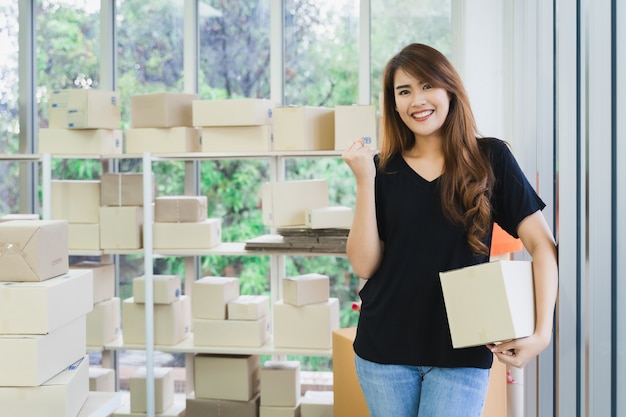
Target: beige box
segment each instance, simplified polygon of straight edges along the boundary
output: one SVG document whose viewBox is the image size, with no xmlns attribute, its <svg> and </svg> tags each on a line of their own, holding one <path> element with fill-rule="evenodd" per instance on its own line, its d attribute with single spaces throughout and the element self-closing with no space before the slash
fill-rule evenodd
<svg viewBox="0 0 626 417">
<path fill-rule="evenodd" d="M 100 207 L 100 249 L 140 249 L 142 245 L 143 207 L 135 206 L 127 206 L 123 207 Z"/>
<path fill-rule="evenodd" d="M 263 125 L 259 126 L 235 126 L 213 127 L 204 127 L 201 132 L 202 140 L 202 152 L 267 152 L 272 150 L 273 136 L 273 129 L 272 125 Z"/>
<path fill-rule="evenodd" d="M 91 261 L 85 260 L 70 265 L 70 270 L 91 270 L 93 274 L 93 300 L 94 304 L 113 298 L 115 295 L 115 264 L 104 262 Z"/>
<path fill-rule="evenodd" d="M 66 129 L 40 128 L 38 139 L 38 153 L 42 154 L 46 153 L 64 155 L 117 155 L 123 153 L 123 147 L 124 143 L 122 130 L 116 129 L 82 129 L 78 130 Z"/>
<path fill-rule="evenodd" d="M 53 91 L 49 99 L 49 127 L 65 129 L 119 129 L 121 124 L 120 103 L 119 94 L 114 91 L 90 89 L 67 89 Z"/>
<path fill-rule="evenodd" d="M 16 220 L 0 223 L 0 245 L 2 256 L 0 256 L 0 281 L 42 281 L 68 272 L 69 265 L 68 246 L 68 222 L 64 220 Z"/>
<path fill-rule="evenodd" d="M 169 304 L 177 300 L 181 295 L 181 278 L 177 275 L 153 275 L 153 304 Z M 141 276 L 133 279 L 133 298 L 136 303 L 145 303 L 145 276 Z"/>
<path fill-rule="evenodd" d="M 227 304 L 231 301 L 237 298 L 240 294 L 239 279 L 232 277 L 219 277 L 207 276 L 192 282 L 192 315 L 194 319 L 213 319 L 222 320 L 227 318 Z"/>
<path fill-rule="evenodd" d="M 83 354 L 78 356 L 80 360 L 75 363 L 76 357 L 57 374 L 40 386 L 24 387 L 0 387 L 0 402 L 3 416 L 18 417 L 52 416 L 57 417 L 76 417 L 89 395 L 89 357 Z"/>
<path fill-rule="evenodd" d="M 356 372 L 355 363 L 355 356 L 353 345 L 356 335 L 356 327 L 344 328 L 334 330 L 332 336 L 333 344 L 332 349 L 333 371 L 333 413 L 335 417 L 368 417 L 370 416 L 364 396 L 360 386 Z"/>
<path fill-rule="evenodd" d="M 314 209 L 328 206 L 328 184 L 326 180 L 314 179 L 316 180 L 298 180 L 263 183 L 261 192 L 262 196 L 262 207 L 263 223 L 267 226 L 281 227 L 284 226 L 303 226 L 306 224 L 305 213 L 307 209 Z"/>
<path fill-rule="evenodd" d="M 73 271 L 42 282 L 10 282 L 0 283 L 0 334 L 14 334 L 18 335 L 33 334 L 47 334 L 85 315 L 92 310 L 92 287 L 93 283 L 91 270 Z"/>
<path fill-rule="evenodd" d="M 282 281 L 283 289 L 283 301 L 294 306 L 301 306 L 305 305 L 325 302 L 329 299 L 330 291 L 330 281 L 328 276 L 315 273 L 311 273 L 298 276 L 284 278 Z"/>
<path fill-rule="evenodd" d="M 258 417 L 260 395 L 258 394 L 248 401 L 237 401 L 217 399 L 207 399 L 195 398 L 195 394 L 193 393 L 186 398 L 186 413 L 185 417 Z"/>
<path fill-rule="evenodd" d="M 51 218 L 55 220 L 66 220 L 70 223 L 99 223 L 100 191 L 100 181 L 94 180 L 51 180 Z"/>
<path fill-rule="evenodd" d="M 202 143 L 200 130 L 192 127 L 174 127 L 172 128 L 133 128 L 125 130 L 125 152 L 128 154 L 140 154 L 147 152 L 156 154 L 165 153 L 176 153 L 199 152 L 202 150 Z"/>
<path fill-rule="evenodd" d="M 198 98 L 197 94 L 185 93 L 163 92 L 154 93 L 135 95 L 131 96 L 130 101 L 131 123 L 132 128 L 166 128 L 184 126 L 190 127 L 193 126 L 192 110 L 192 102 Z"/>
<path fill-rule="evenodd" d="M 301 399 L 301 417 L 333 417 L 334 398 L 333 391 L 315 391 L 307 390 Z"/>
<path fill-rule="evenodd" d="M 194 377 L 195 397 L 205 399 L 217 399 L 239 401 L 249 401 L 260 392 L 260 357 L 256 355 L 213 355 L 195 354 L 194 359 Z"/>
<path fill-rule="evenodd" d="M 334 150 L 334 110 L 331 108 L 303 106 L 295 106 L 291 107 L 278 107 L 274 109 L 274 151 L 297 151 L 330 150 Z"/>
<path fill-rule="evenodd" d="M 144 173 L 106 173 L 101 176 L 101 189 L 100 204 L 103 206 L 144 206 L 143 195 L 144 185 L 143 187 Z M 152 195 L 155 196 L 155 188 L 154 177 L 152 177 L 152 184 L 153 190 Z"/>
<path fill-rule="evenodd" d="M 266 406 L 265 406 L 261 405 L 259 409 L 259 417 L 301 417 L 300 405 L 293 407 Z"/>
<path fill-rule="evenodd" d="M 113 297 L 113 298 L 94 304 L 91 312 L 87 314 L 87 346 L 95 348 L 101 348 L 105 345 L 112 342 L 121 335 L 121 306 L 119 297 Z"/>
<path fill-rule="evenodd" d="M 261 369 L 261 385 L 262 389 L 261 402 L 261 406 L 296 407 L 300 401 L 301 393 L 300 370 L 300 361 L 279 361 L 267 360 Z"/>
<path fill-rule="evenodd" d="M 198 249 L 203 250 L 215 247 L 222 243 L 221 232 L 221 218 L 209 218 L 203 221 L 191 223 L 167 223 L 161 222 L 153 224 L 153 248 L 156 250 L 179 249 Z"/>
<path fill-rule="evenodd" d="M 269 315 L 269 296 L 265 295 L 241 295 L 227 303 L 227 316 L 229 320 L 257 320 L 265 316 Z"/>
<path fill-rule="evenodd" d="M 0 370 L 0 386 L 39 386 L 60 372 L 79 357 L 85 354 L 86 348 L 86 320 L 84 315 L 77 319 L 56 329 L 45 335 L 0 335 Z"/>
<path fill-rule="evenodd" d="M 192 105 L 193 113 L 193 126 L 246 126 L 267 125 L 272 123 L 274 105 L 272 101 L 267 99 L 244 98 L 242 99 L 202 100 L 194 100 Z"/>
<path fill-rule="evenodd" d="M 175 384 L 172 368 L 162 367 L 153 367 L 154 391 L 154 408 L 156 413 L 162 413 L 173 405 Z M 130 403 L 130 409 L 132 413 L 143 413 L 147 412 L 147 396 L 146 385 L 147 369 L 141 366 L 129 379 Z"/>
<path fill-rule="evenodd" d="M 3 222 L 17 220 L 40 220 L 40 216 L 38 214 L 16 213 L 9 213 L 11 214 L 6 214 L 0 217 L 0 222 Z"/>
<path fill-rule="evenodd" d="M 529 336 L 534 332 L 535 322 L 535 309 L 532 265 L 531 261 L 510 261 L 502 260 L 444 272 L 440 272 L 440 277 L 453 346 L 455 348 L 484 345 L 488 343 L 499 342 Z"/>
<path fill-rule="evenodd" d="M 113 369 L 96 367 L 89 367 L 89 391 L 108 392 L 115 392 L 115 383 L 116 381 L 115 376 L 115 372 Z"/>
<path fill-rule="evenodd" d="M 193 319 L 194 346 L 248 347 L 261 347 L 270 339 L 270 325 L 268 315 L 255 320 L 224 320 L 202 319 Z"/>
<path fill-rule="evenodd" d="M 154 344 L 166 346 L 174 345 L 186 339 L 191 333 L 191 309 L 189 297 L 182 295 L 179 299 L 172 303 L 168 304 L 154 304 Z M 122 307 L 123 339 L 125 344 L 145 345 L 145 304 L 135 303 L 133 297 L 123 300 Z"/>
<path fill-rule="evenodd" d="M 155 199 L 155 216 L 154 220 L 156 223 L 163 222 L 171 222 L 175 223 L 184 222 L 201 222 L 207 219 L 207 196 L 162 196 Z"/>
<path fill-rule="evenodd" d="M 339 328 L 339 302 L 337 298 L 329 298 L 328 302 L 295 307 L 280 300 L 273 304 L 273 328 L 274 346 L 282 348 L 327 349 L 332 348 L 332 331 Z"/>
<path fill-rule="evenodd" d="M 68 223 L 68 248 L 72 251 L 96 251 L 100 250 L 100 223 Z M 98 207 L 98 212 L 100 211 Z"/>
<path fill-rule="evenodd" d="M 351 208 L 344 206 L 335 206 L 331 207 L 323 207 L 312 209 L 307 209 L 305 212 L 305 225 L 312 229 L 339 228 L 350 229 L 352 224 L 353 216 L 353 212 Z"/>
<path fill-rule="evenodd" d="M 166 410 L 160 413 L 155 413 L 155 417 L 186 417 L 185 408 L 186 405 L 185 400 L 180 399 L 175 399 L 173 404 Z M 125 403 L 112 414 L 111 417 L 145 417 L 148 415 L 144 412 L 136 413 L 130 411 L 130 402 Z"/>
<path fill-rule="evenodd" d="M 335 130 L 334 134 L 335 142 L 335 150 L 344 150 L 354 141 L 361 138 L 373 149 L 377 149 L 377 136 L 378 130 L 375 106 L 371 105 L 338 105 L 334 107 L 335 113 Z"/>
</svg>

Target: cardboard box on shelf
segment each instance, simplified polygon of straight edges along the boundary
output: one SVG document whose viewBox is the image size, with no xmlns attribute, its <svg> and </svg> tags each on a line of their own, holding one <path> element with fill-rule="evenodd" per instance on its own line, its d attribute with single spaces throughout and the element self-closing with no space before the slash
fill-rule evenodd
<svg viewBox="0 0 626 417">
<path fill-rule="evenodd" d="M 269 296 L 265 295 L 241 295 L 227 303 L 227 316 L 229 320 L 257 320 L 268 315 L 269 315 Z"/>
<path fill-rule="evenodd" d="M 170 128 L 133 128 L 125 130 L 125 150 L 126 154 L 141 154 L 145 152 L 150 152 L 154 154 L 200 152 L 202 149 L 202 141 L 199 129 L 191 127 L 174 127 Z"/>
<path fill-rule="evenodd" d="M 296 407 L 300 401 L 301 393 L 300 370 L 300 361 L 283 361 L 267 360 L 261 368 L 261 385 L 262 389 L 261 402 L 261 406 Z"/>
<path fill-rule="evenodd" d="M 67 273 L 69 268 L 68 241 L 68 222 L 64 220 L 17 220 L 0 223 L 0 243 L 2 250 L 2 256 L 0 256 L 0 281 L 43 281 L 50 278 Z"/>
<path fill-rule="evenodd" d="M 334 405 L 334 398 L 333 391 L 315 391 L 307 390 L 301 399 L 301 417 L 333 417 L 334 413 L 333 409 Z"/>
<path fill-rule="evenodd" d="M 327 275 L 315 273 L 311 273 L 292 277 L 287 277 L 282 280 L 283 292 L 283 301 L 294 306 L 301 306 L 305 305 L 325 302 L 328 300 L 330 292 L 330 281 Z"/>
<path fill-rule="evenodd" d="M 221 320 L 227 318 L 227 304 L 231 301 L 237 298 L 240 294 L 239 279 L 234 277 L 219 277 L 207 276 L 192 282 L 192 316 L 196 319 L 214 319 Z"/>
<path fill-rule="evenodd" d="M 222 218 L 209 218 L 200 222 L 170 223 L 172 222 L 157 222 L 153 223 L 153 246 L 154 250 L 182 249 L 190 249 L 205 250 L 213 248 L 222 243 L 221 230 Z"/>
<path fill-rule="evenodd" d="M 259 408 L 259 417 L 301 417 L 300 404 L 298 406 L 292 407 L 266 406 L 261 405 Z"/>
<path fill-rule="evenodd" d="M 510 261 L 502 260 L 439 273 L 440 277 L 453 346 L 457 348 L 481 345 L 529 336 L 534 332 L 535 320 L 535 310 L 532 265 L 531 261 Z"/>
<path fill-rule="evenodd" d="M 239 401 L 249 401 L 260 392 L 260 357 L 256 355 L 218 355 L 196 354 L 194 358 L 194 385 L 196 398 L 217 399 Z"/>
<path fill-rule="evenodd" d="M 332 345 L 332 331 L 339 328 L 339 302 L 337 298 L 329 298 L 327 302 L 300 306 L 294 306 L 279 300 L 273 304 L 273 325 L 272 329 L 274 340 L 274 346 L 278 348 L 330 349 Z"/>
<path fill-rule="evenodd" d="M 202 152 L 267 152 L 272 150 L 273 138 L 273 129 L 272 125 L 262 125 L 260 126 L 223 126 L 203 127 L 201 132 L 202 140 Z"/>
<path fill-rule="evenodd" d="M 155 198 L 155 215 L 154 219 L 155 223 L 164 222 L 181 223 L 179 222 L 188 223 L 201 222 L 207 219 L 207 196 L 161 196 Z"/>
<path fill-rule="evenodd" d="M 365 398 L 361 389 L 356 372 L 355 365 L 353 344 L 356 336 L 356 327 L 344 328 L 334 330 L 332 334 L 333 342 L 332 352 L 333 366 L 333 389 L 334 417 L 370 417 Z"/>
<path fill-rule="evenodd" d="M 174 401 L 174 394 L 175 386 L 172 368 L 164 367 L 153 367 L 154 387 L 154 404 L 156 413 L 162 413 L 173 405 Z M 147 398 L 146 383 L 147 371 L 145 367 L 141 367 L 131 376 L 129 381 L 130 401 L 130 409 L 132 413 L 143 413 L 147 412 Z"/>
<path fill-rule="evenodd" d="M 305 225 L 313 229 L 336 228 L 343 228 L 347 229 L 351 228 L 353 217 L 353 212 L 351 208 L 343 206 L 334 206 L 332 207 L 323 207 L 311 209 L 307 209 L 305 212 Z"/>
<path fill-rule="evenodd" d="M 139 249 L 142 247 L 143 207 L 133 206 L 113 207 L 100 207 L 100 249 L 128 249 L 126 250 Z"/>
<path fill-rule="evenodd" d="M 65 89 L 63 90 L 54 90 L 49 99 L 49 127 L 64 129 L 119 129 L 121 123 L 120 102 L 118 93 L 114 91 L 90 89 Z"/>
<path fill-rule="evenodd" d="M 248 126 L 267 125 L 272 124 L 274 104 L 271 100 L 266 99 L 246 98 L 241 99 L 195 100 L 192 105 L 193 111 L 193 125 L 202 127 L 215 126 Z"/>
<path fill-rule="evenodd" d="M 274 108 L 274 151 L 303 151 L 326 150 L 334 150 L 334 109 L 323 107 L 299 106 L 287 106 Z"/>
<path fill-rule="evenodd" d="M 51 219 L 58 220 L 66 220 L 70 223 L 99 223 L 100 191 L 100 180 L 51 180 Z"/>
<path fill-rule="evenodd" d="M 93 367 L 89 367 L 89 391 L 91 392 L 95 391 L 102 392 L 115 392 L 115 370 L 109 368 Z"/>
<path fill-rule="evenodd" d="M 100 223 L 68 223 L 68 249 L 74 251 L 96 251 L 100 250 Z"/>
<path fill-rule="evenodd" d="M 338 105 L 334 107 L 335 113 L 335 130 L 334 134 L 335 142 L 335 150 L 344 150 L 354 141 L 362 137 L 372 149 L 377 149 L 377 134 L 378 132 L 375 106 L 371 105 Z"/>
<path fill-rule="evenodd" d="M 157 345 L 174 345 L 181 342 L 191 335 L 191 311 L 190 300 L 188 296 L 183 295 L 177 300 L 169 304 L 154 304 L 154 343 Z M 123 300 L 122 305 L 123 338 L 125 344 L 141 345 L 145 345 L 145 304 L 135 303 L 133 297 Z"/>
<path fill-rule="evenodd" d="M 204 319 L 193 319 L 194 346 L 212 346 L 241 347 L 261 347 L 270 339 L 270 324 L 268 315 L 255 320 L 226 320 Z"/>
<path fill-rule="evenodd" d="M 40 128 L 38 140 L 38 153 L 42 154 L 47 153 L 61 155 L 115 155 L 123 153 L 123 147 L 124 143 L 122 130 L 116 129 L 66 129 Z"/>
<path fill-rule="evenodd" d="M 119 297 L 114 297 L 94 304 L 93 309 L 87 316 L 87 346 L 95 348 L 101 348 L 105 345 L 112 342 L 121 335 L 121 306 Z"/>
<path fill-rule="evenodd" d="M 70 265 L 70 270 L 91 270 L 93 275 L 93 300 L 94 304 L 113 298 L 115 295 L 115 264 L 106 262 L 84 260 Z"/>
<path fill-rule="evenodd" d="M 262 207 L 263 223 L 267 226 L 281 227 L 286 226 L 303 226 L 306 224 L 305 213 L 307 209 L 313 209 L 328 206 L 328 184 L 326 180 L 317 179 L 313 180 L 298 180 L 274 182 L 267 182 L 262 184 Z"/>
<path fill-rule="evenodd" d="M 183 127 L 193 127 L 192 101 L 198 99 L 197 94 L 189 93 L 163 92 L 157 93 L 140 94 L 131 96 L 130 101 L 131 124 L 132 128 L 160 128 Z"/>
<path fill-rule="evenodd" d="M 144 173 L 106 173 L 101 176 L 101 191 L 100 202 L 101 206 L 144 206 L 143 195 L 143 189 Z M 155 189 L 154 177 L 153 174 L 151 183 L 153 188 L 152 193 L 153 199 L 151 203 L 154 201 Z"/>
<path fill-rule="evenodd" d="M 186 398 L 186 417 L 209 417 L 213 416 L 226 417 L 258 417 L 259 409 L 259 403 L 260 395 L 258 394 L 248 401 L 237 401 L 218 399 L 208 399 L 196 398 L 194 392 Z"/>
<path fill-rule="evenodd" d="M 153 304 L 169 304 L 177 300 L 181 295 L 181 278 L 177 275 L 161 275 L 157 274 L 153 276 Z M 133 278 L 133 297 L 135 303 L 145 303 L 145 276 L 141 276 Z"/>
<path fill-rule="evenodd" d="M 166 410 L 160 413 L 155 414 L 155 417 L 186 417 L 185 408 L 186 404 L 184 400 L 175 399 L 173 404 Z M 147 414 L 145 412 L 137 413 L 130 411 L 130 403 L 126 402 L 116 410 L 110 417 L 146 417 Z"/>
</svg>

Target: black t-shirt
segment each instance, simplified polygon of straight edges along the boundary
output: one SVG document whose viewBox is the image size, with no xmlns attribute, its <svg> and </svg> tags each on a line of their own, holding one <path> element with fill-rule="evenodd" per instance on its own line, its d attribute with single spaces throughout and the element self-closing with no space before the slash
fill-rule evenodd
<svg viewBox="0 0 626 417">
<path fill-rule="evenodd" d="M 410 168 L 400 154 L 390 159 L 384 173 L 378 169 L 375 184 L 376 207 L 379 235 L 385 246 L 380 267 L 366 283 L 360 293 L 362 303 L 354 349 L 359 356 L 369 361 L 386 364 L 400 364 L 421 366 L 489 368 L 492 364 L 492 353 L 484 346 L 453 349 L 439 278 L 439 272 L 490 261 L 489 256 L 476 256 L 467 244 L 465 231 L 462 225 L 452 224 L 445 219 L 440 202 L 439 179 L 427 181 Z M 478 144 L 491 163 L 495 178 L 491 201 L 493 220 L 515 238 L 518 224 L 527 216 L 546 207 L 527 180 L 506 144 L 500 140 L 492 138 L 481 138 Z M 484 241 L 490 247 L 491 231 Z"/>
</svg>

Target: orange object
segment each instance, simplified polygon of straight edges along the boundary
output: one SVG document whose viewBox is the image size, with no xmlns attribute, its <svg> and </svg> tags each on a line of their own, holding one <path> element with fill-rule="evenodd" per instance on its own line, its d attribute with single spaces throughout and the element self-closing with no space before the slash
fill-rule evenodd
<svg viewBox="0 0 626 417">
<path fill-rule="evenodd" d="M 491 256 L 504 254 L 509 253 L 513 253 L 522 250 L 523 246 L 521 240 L 513 237 L 508 233 L 501 228 L 497 223 L 494 223 L 491 248 Z"/>
<path fill-rule="evenodd" d="M 332 334 L 333 343 L 332 352 L 334 380 L 334 417 L 369 417 L 370 415 L 362 392 L 359 384 L 354 362 L 354 355 L 353 344 L 356 334 L 356 327 L 344 328 L 334 330 Z"/>
</svg>

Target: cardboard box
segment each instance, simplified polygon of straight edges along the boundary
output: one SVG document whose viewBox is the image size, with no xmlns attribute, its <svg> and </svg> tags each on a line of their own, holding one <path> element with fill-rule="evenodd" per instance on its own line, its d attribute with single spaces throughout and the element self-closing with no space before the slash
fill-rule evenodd
<svg viewBox="0 0 626 417">
<path fill-rule="evenodd" d="M 299 405 L 295 407 L 289 407 L 267 406 L 260 406 L 259 411 L 259 417 L 301 417 L 300 406 Z"/>
<path fill-rule="evenodd" d="M 89 391 L 91 392 L 95 391 L 102 392 L 116 392 L 115 385 L 116 380 L 115 377 L 115 372 L 113 369 L 96 367 L 89 367 Z"/>
<path fill-rule="evenodd" d="M 264 225 L 277 227 L 288 226 L 306 225 L 305 213 L 307 209 L 314 209 L 328 206 L 328 184 L 326 180 L 319 180 L 299 180 L 276 182 L 267 182 L 262 184 L 262 212 Z"/>
<path fill-rule="evenodd" d="M 260 392 L 260 357 L 256 355 L 215 355 L 195 354 L 194 359 L 194 377 L 195 397 L 205 399 L 215 399 L 239 401 L 249 401 Z"/>
<path fill-rule="evenodd" d="M 101 176 L 101 189 L 100 204 L 103 206 L 144 206 L 143 195 L 144 186 L 143 188 L 144 173 L 106 173 Z M 152 185 L 153 189 L 152 196 L 154 196 L 156 190 L 154 180 L 152 176 Z"/>
<path fill-rule="evenodd" d="M 301 417 L 334 417 L 334 396 L 332 391 L 312 391 L 310 390 L 305 392 L 301 399 Z"/>
<path fill-rule="evenodd" d="M 335 150 L 344 150 L 354 141 L 360 138 L 364 139 L 372 149 L 378 149 L 377 139 L 378 127 L 375 106 L 371 105 L 338 105 L 334 107 L 335 115 L 335 129 L 334 133 L 335 143 Z"/>
<path fill-rule="evenodd" d="M 175 384 L 172 368 L 160 367 L 153 368 L 154 384 L 154 407 L 156 413 L 162 413 L 173 405 Z M 130 409 L 132 413 L 143 413 L 147 412 L 147 401 L 146 380 L 147 368 L 141 367 L 129 378 L 130 404 Z"/>
<path fill-rule="evenodd" d="M 49 127 L 64 129 L 119 129 L 121 122 L 119 94 L 114 91 L 90 89 L 66 89 L 53 91 L 49 99 Z"/>
<path fill-rule="evenodd" d="M 227 316 L 229 320 L 257 320 L 268 315 L 269 315 L 269 296 L 265 295 L 241 295 L 227 303 Z"/>
<path fill-rule="evenodd" d="M 41 282 L 10 282 L 0 283 L 0 334 L 14 334 L 18 335 L 33 334 L 47 334 L 69 323 L 91 311 L 93 305 L 92 298 L 93 288 L 92 273 L 89 269 L 82 271 L 72 271 L 54 278 Z"/>
<path fill-rule="evenodd" d="M 154 304 L 154 343 L 157 345 L 174 345 L 181 342 L 191 335 L 191 305 L 189 297 L 182 295 L 179 299 L 169 304 Z M 135 303 L 133 297 L 125 299 L 122 303 L 123 333 L 124 343 L 130 344 L 141 345 L 145 344 L 145 304 Z"/>
<path fill-rule="evenodd" d="M 175 223 L 186 222 L 192 223 L 205 221 L 207 218 L 207 196 L 162 196 L 155 199 L 155 215 L 154 220 L 156 223 L 163 222 L 171 222 Z"/>
<path fill-rule="evenodd" d="M 157 93 L 141 94 L 131 96 L 130 101 L 131 124 L 132 128 L 168 128 L 172 127 L 185 126 L 189 127 L 193 126 L 192 107 L 192 102 L 198 98 L 197 94 L 166 92 L 161 92 Z"/>
<path fill-rule="evenodd" d="M 334 417 L 370 417 L 366 402 L 360 386 L 356 372 L 354 352 L 353 344 L 356 336 L 356 327 L 344 328 L 334 330 L 332 334 L 333 344 L 332 350 L 333 370 L 333 391 Z"/>
<path fill-rule="evenodd" d="M 281 299 L 273 304 L 273 328 L 274 346 L 278 348 L 330 349 L 332 345 L 332 331 L 339 328 L 339 302 L 337 298 L 329 298 L 327 302 L 302 306 L 295 306 L 285 303 Z"/>
<path fill-rule="evenodd" d="M 328 276 L 315 273 L 311 273 L 292 277 L 287 277 L 282 280 L 283 290 L 283 302 L 296 306 L 301 306 L 305 305 L 325 302 L 328 300 L 330 292 L 330 281 Z"/>
<path fill-rule="evenodd" d="M 155 413 L 155 417 L 185 417 L 185 407 L 186 405 L 184 400 L 175 399 L 173 404 L 166 410 L 161 413 Z M 135 413 L 130 411 L 130 402 L 125 403 L 114 412 L 110 417 L 145 417 L 148 415 L 144 412 L 140 413 Z"/>
<path fill-rule="evenodd" d="M 16 213 L 9 213 L 11 214 L 6 214 L 0 217 L 0 222 L 3 222 L 17 220 L 40 220 L 40 218 L 38 214 Z"/>
<path fill-rule="evenodd" d="M 0 223 L 0 245 L 2 256 L 0 256 L 0 281 L 42 281 L 68 272 L 69 265 L 68 246 L 68 223 L 64 220 L 17 220 L 13 221 Z"/>
<path fill-rule="evenodd" d="M 100 207 L 100 249 L 141 249 L 143 242 L 142 230 L 144 217 L 143 207 L 135 206 L 131 207 Z"/>
<path fill-rule="evenodd" d="M 62 128 L 40 128 L 38 139 L 38 153 L 42 154 L 46 153 L 62 155 L 118 155 L 123 153 L 123 147 L 124 143 L 122 130 L 117 129 L 89 129 L 75 130 Z"/>
<path fill-rule="evenodd" d="M 222 320 L 227 318 L 227 304 L 231 301 L 237 298 L 240 294 L 239 279 L 232 277 L 216 277 L 208 276 L 192 282 L 192 315 L 194 319 L 213 319 Z"/>
<path fill-rule="evenodd" d="M 331 108 L 303 106 L 295 106 L 291 107 L 278 107 L 274 109 L 274 151 L 302 151 L 325 150 L 334 150 L 334 110 Z"/>
<path fill-rule="evenodd" d="M 94 304 L 91 312 L 87 314 L 87 345 L 96 348 L 101 348 L 105 345 L 112 342 L 121 335 L 121 306 L 119 297 L 113 297 L 113 298 Z"/>
<path fill-rule="evenodd" d="M 267 99 L 244 98 L 242 99 L 202 100 L 194 100 L 192 105 L 193 113 L 193 126 L 248 126 L 267 125 L 272 123 L 274 105 L 272 101 Z"/>
<path fill-rule="evenodd" d="M 237 401 L 218 399 L 207 399 L 195 398 L 195 394 L 193 393 L 186 398 L 186 413 L 185 417 L 258 417 L 260 395 L 258 394 L 248 401 Z"/>
<path fill-rule="evenodd" d="M 264 125 L 260 126 L 235 126 L 213 127 L 204 127 L 201 132 L 202 140 L 202 152 L 267 152 L 272 150 L 273 138 L 273 129 L 272 125 Z"/>
<path fill-rule="evenodd" d="M 68 223 L 68 248 L 72 251 L 96 251 L 100 250 L 100 223 L 95 223 L 91 224 L 87 223 Z"/>
<path fill-rule="evenodd" d="M 18 387 L 37 386 L 42 384 L 60 372 L 86 352 L 86 320 L 84 315 L 77 319 L 56 329 L 45 335 L 0 335 L 0 370 L 0 386 L 13 386 Z"/>
<path fill-rule="evenodd" d="M 261 406 L 296 407 L 300 401 L 301 393 L 300 370 L 300 361 L 281 361 L 267 360 L 261 369 L 261 385 L 262 389 L 261 402 Z"/>
<path fill-rule="evenodd" d="M 65 366 L 63 370 L 41 386 L 23 387 L 0 387 L 0 404 L 2 404 L 2 414 L 7 416 L 18 417 L 50 416 L 59 417 L 76 417 L 89 395 L 89 359 L 87 355 L 80 355 L 77 362 L 71 361 L 69 366 Z"/>
<path fill-rule="evenodd" d="M 111 263 L 84 260 L 70 265 L 70 270 L 91 270 L 93 277 L 93 300 L 94 304 L 113 298 L 115 295 L 115 264 Z"/>
<path fill-rule="evenodd" d="M 221 230 L 221 218 L 209 218 L 203 221 L 191 223 L 167 223 L 161 222 L 153 224 L 153 248 L 156 250 L 179 249 L 192 249 L 205 250 L 213 248 L 222 243 Z"/>
<path fill-rule="evenodd" d="M 202 143 L 200 130 L 192 127 L 175 127 L 171 128 L 133 128 L 125 130 L 126 138 L 126 154 L 141 154 L 145 152 L 149 152 L 154 154 L 169 153 L 176 153 L 199 152 L 202 150 Z"/>
<path fill-rule="evenodd" d="M 181 278 L 177 275 L 153 275 L 153 304 L 169 304 L 177 300 L 181 295 Z M 133 297 L 136 303 L 145 303 L 145 276 L 141 276 L 133 279 Z"/>
<path fill-rule="evenodd" d="M 100 191 L 100 181 L 96 180 L 51 180 L 51 218 L 55 220 L 66 220 L 70 223 L 99 223 Z"/>
<path fill-rule="evenodd" d="M 351 208 L 343 206 L 334 206 L 332 207 L 323 207 L 305 210 L 305 225 L 312 229 L 341 228 L 350 229 L 353 221 L 353 212 Z"/>
<path fill-rule="evenodd" d="M 510 261 L 502 260 L 440 273 L 440 277 L 453 346 L 455 348 L 484 345 L 488 343 L 499 342 L 529 336 L 534 332 L 535 320 L 535 310 L 532 265 L 531 261 Z"/>
<path fill-rule="evenodd" d="M 255 320 L 225 320 L 193 319 L 194 346 L 210 346 L 233 347 L 261 347 L 270 339 L 270 325 L 268 315 Z"/>
</svg>

